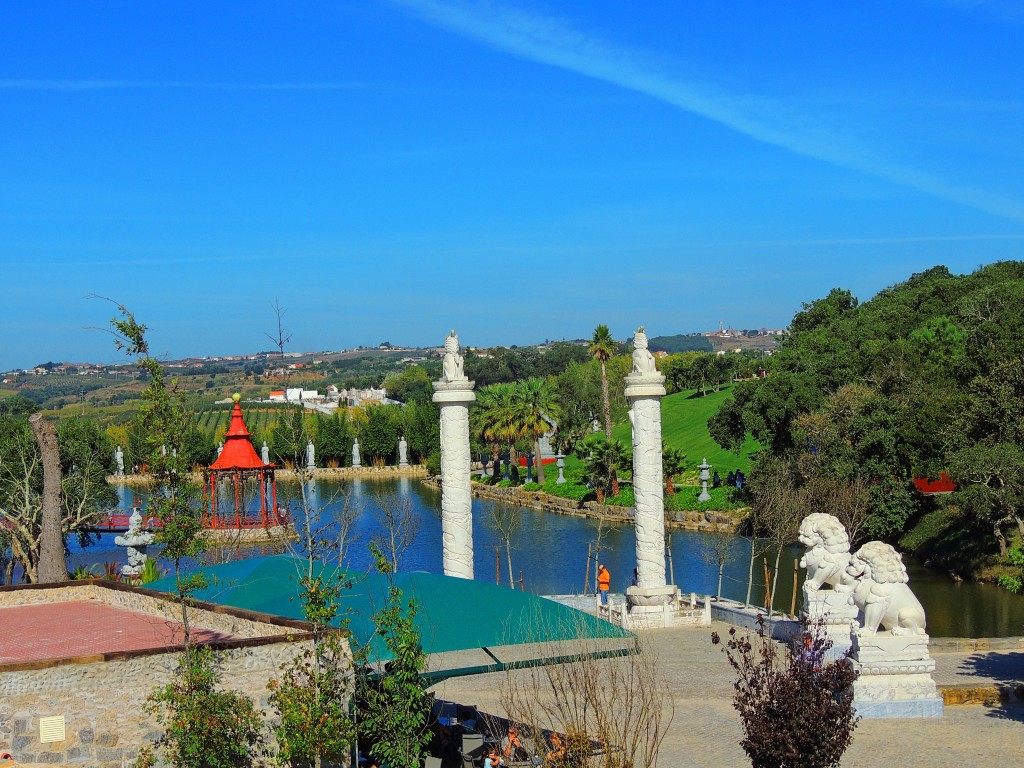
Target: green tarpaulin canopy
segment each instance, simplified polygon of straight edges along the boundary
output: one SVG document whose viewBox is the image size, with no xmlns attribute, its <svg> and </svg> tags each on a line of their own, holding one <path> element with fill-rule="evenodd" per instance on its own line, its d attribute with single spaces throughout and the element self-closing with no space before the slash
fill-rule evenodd
<svg viewBox="0 0 1024 768">
<path fill-rule="evenodd" d="M 424 650 L 431 658 L 431 677 L 442 678 L 555 661 L 576 654 L 618 655 L 636 650 L 633 634 L 599 618 L 548 599 L 493 584 L 420 572 L 399 573 L 393 578 L 405 601 L 412 599 L 419 605 L 415 620 Z M 303 619 L 299 580 L 308 566 L 307 561 L 286 555 L 248 559 L 199 569 L 209 579 L 209 586 L 193 595 L 196 599 L 288 618 Z M 344 579 L 352 585 L 342 593 L 340 625 L 346 618 L 355 643 L 369 646 L 371 659 L 384 662 L 391 657 L 376 631 L 373 616 L 386 604 L 389 582 L 382 574 L 339 570 L 331 566 L 315 565 L 316 571 L 332 579 Z M 168 592 L 175 590 L 173 577 L 146 585 L 157 590 Z"/>
</svg>

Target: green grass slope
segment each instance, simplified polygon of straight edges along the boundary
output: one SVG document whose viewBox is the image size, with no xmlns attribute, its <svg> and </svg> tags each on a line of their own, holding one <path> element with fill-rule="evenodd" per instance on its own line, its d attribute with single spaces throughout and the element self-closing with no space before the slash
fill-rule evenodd
<svg viewBox="0 0 1024 768">
<path fill-rule="evenodd" d="M 667 447 L 677 448 L 686 452 L 688 468 L 695 468 L 705 456 L 709 463 L 718 470 L 723 480 L 729 471 L 740 469 L 745 473 L 749 472 L 752 454 L 761 448 L 753 438 L 748 437 L 739 454 L 721 448 L 708 433 L 707 420 L 716 413 L 724 400 L 731 396 L 730 387 L 724 387 L 718 392 L 709 392 L 705 397 L 695 390 L 685 390 L 663 398 L 662 403 L 662 426 L 663 444 Z M 629 445 L 631 438 L 631 429 L 628 421 L 613 426 L 613 437 Z"/>
</svg>

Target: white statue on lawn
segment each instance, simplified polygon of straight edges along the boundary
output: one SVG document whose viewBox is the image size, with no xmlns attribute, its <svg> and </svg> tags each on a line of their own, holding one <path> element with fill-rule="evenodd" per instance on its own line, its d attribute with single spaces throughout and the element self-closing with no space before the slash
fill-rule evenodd
<svg viewBox="0 0 1024 768">
<path fill-rule="evenodd" d="M 863 545 L 851 558 L 846 572 L 855 582 L 853 599 L 861 614 L 864 633 L 875 634 L 880 626 L 894 635 L 925 634 L 926 620 L 924 608 L 908 586 L 909 577 L 901 556 L 891 545 L 878 541 L 873 541 Z"/>
</svg>

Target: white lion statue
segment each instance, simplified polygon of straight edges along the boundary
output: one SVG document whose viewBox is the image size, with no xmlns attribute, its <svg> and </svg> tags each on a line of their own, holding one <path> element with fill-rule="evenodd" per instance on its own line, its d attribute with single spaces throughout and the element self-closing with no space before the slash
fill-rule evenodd
<svg viewBox="0 0 1024 768">
<path fill-rule="evenodd" d="M 891 545 L 878 541 L 865 543 L 851 558 L 846 572 L 856 581 L 854 589 L 854 601 L 862 616 L 864 632 L 875 634 L 880 626 L 894 635 L 925 634 L 926 619 L 924 609 L 908 585 L 909 578 L 901 556 Z"/>
<path fill-rule="evenodd" d="M 854 578 L 847 573 L 847 568 L 850 562 L 850 542 L 845 528 L 835 516 L 824 513 L 810 513 L 801 523 L 799 530 L 799 541 L 807 549 L 800 562 L 800 566 L 806 569 L 805 588 L 809 591 L 817 591 L 827 584 L 831 585 L 835 590 L 848 592 L 853 589 Z"/>
</svg>

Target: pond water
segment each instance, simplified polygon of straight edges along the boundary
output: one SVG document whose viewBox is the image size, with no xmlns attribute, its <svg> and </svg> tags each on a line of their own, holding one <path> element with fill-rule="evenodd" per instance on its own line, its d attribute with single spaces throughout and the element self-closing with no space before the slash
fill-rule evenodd
<svg viewBox="0 0 1024 768">
<path fill-rule="evenodd" d="M 539 594 L 570 594 L 585 591 L 588 547 L 596 540 L 598 521 L 523 508 L 521 525 L 512 541 L 512 565 L 517 589 L 521 572 L 524 589 Z M 906 556 L 911 586 L 927 611 L 929 633 L 938 637 L 994 637 L 1024 635 L 1024 596 L 1014 595 L 992 585 L 954 582 L 944 572 L 926 567 Z M 404 478 L 387 480 L 354 480 L 349 482 L 350 503 L 365 504 L 365 509 L 356 520 L 348 546 L 348 565 L 364 571 L 372 567 L 367 544 L 381 528 L 374 497 L 399 495 L 409 499 L 417 526 L 415 539 L 400 559 L 400 569 L 442 573 L 440 517 L 440 493 L 416 480 Z M 683 592 L 715 594 L 718 577 L 715 559 L 704 556 L 709 538 L 699 532 L 672 531 L 670 567 Z M 500 583 L 508 584 L 508 569 L 503 543 L 490 516 L 490 502 L 474 499 L 475 576 L 479 580 L 495 579 L 497 554 Z M 635 534 L 631 525 L 603 531 L 601 559 L 612 573 L 612 591 L 620 592 L 629 586 L 635 562 Z M 743 601 L 747 590 L 750 540 L 736 536 L 725 567 L 722 594 Z M 794 562 L 801 554 L 800 547 L 786 547 L 781 556 L 775 608 L 789 611 L 794 587 Z M 124 550 L 113 545 L 113 535 L 104 535 L 87 549 L 72 545 L 72 564 L 124 560 Z M 339 484 L 320 480 L 315 489 L 316 504 L 323 506 L 325 522 L 342 506 Z M 765 594 L 763 557 L 773 569 L 775 553 L 770 550 L 756 559 L 751 600 L 763 605 Z M 218 552 L 219 557 L 254 556 L 271 550 L 250 548 L 230 553 Z M 298 498 L 298 487 L 280 483 L 279 499 Z M 128 488 L 121 490 L 123 508 L 130 509 L 136 495 Z M 328 525 L 326 535 L 336 535 L 336 528 Z M 593 592 L 594 564 L 589 570 Z"/>
</svg>

